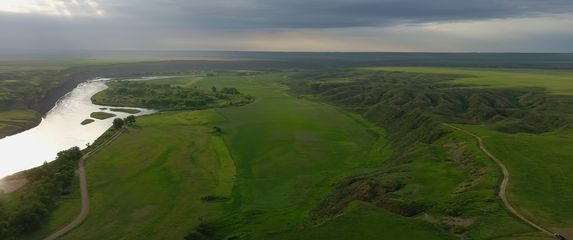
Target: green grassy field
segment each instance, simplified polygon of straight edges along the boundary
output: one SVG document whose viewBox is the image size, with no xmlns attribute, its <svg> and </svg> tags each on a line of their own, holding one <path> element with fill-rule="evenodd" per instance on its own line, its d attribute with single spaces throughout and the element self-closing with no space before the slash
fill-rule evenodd
<svg viewBox="0 0 573 240">
<path fill-rule="evenodd" d="M 302 240 L 306 239 L 310 240 L 319 239 L 338 239 L 342 240 L 351 239 L 423 239 L 431 240 L 436 239 L 457 239 L 447 234 L 437 232 L 433 226 L 426 222 L 419 220 L 414 220 L 389 213 L 381 209 L 362 202 L 355 202 L 348 207 L 343 214 L 335 219 L 317 227 L 310 229 L 304 229 L 283 234 L 278 234 L 270 238 L 279 240 L 283 239 Z"/>
<path fill-rule="evenodd" d="M 197 83 L 198 87 L 222 86 L 238 88 L 242 92 L 258 97 L 255 103 L 239 108 L 226 108 L 217 110 L 227 121 L 221 123 L 225 140 L 230 149 L 237 166 L 237 183 L 233 196 L 234 202 L 228 207 L 229 217 L 218 224 L 224 225 L 231 222 L 232 227 L 222 229 L 230 235 L 259 238 L 271 232 L 281 231 L 303 225 L 309 212 L 330 190 L 331 184 L 361 168 L 383 161 L 389 152 L 385 149 L 374 149 L 376 142 L 374 137 L 368 133 L 366 128 L 342 112 L 330 106 L 290 96 L 286 91 L 287 89 L 275 81 L 285 78 L 286 74 L 276 74 L 247 77 L 238 77 L 234 75 L 209 78 Z M 385 142 L 383 136 L 379 141 Z"/>
<path fill-rule="evenodd" d="M 506 134 L 492 131 L 480 126 L 462 126 L 483 138 L 488 149 L 502 161 L 506 164 L 511 174 L 509 190 L 509 198 L 523 214 L 546 226 L 557 228 L 570 227 L 573 223 L 573 191 L 567 183 L 573 183 L 573 159 L 573 135 L 572 131 L 560 132 L 553 132 L 542 134 Z"/>
<path fill-rule="evenodd" d="M 514 88 L 535 87 L 544 88 L 547 92 L 555 94 L 573 95 L 573 71 L 559 70 L 514 69 L 498 69 L 476 68 L 443 68 L 421 67 L 384 67 L 380 68 L 364 68 L 368 70 L 379 70 L 398 71 L 413 72 L 466 75 L 453 81 L 455 83 L 495 87 Z"/>
<path fill-rule="evenodd" d="M 210 203 L 201 201 L 201 197 L 208 195 L 220 195 L 227 196 L 231 194 L 233 178 L 235 174 L 233 164 L 219 138 L 211 135 L 211 129 L 206 123 L 219 121 L 220 117 L 213 111 L 170 113 L 156 115 L 139 119 L 137 127 L 132 128 L 113 143 L 88 160 L 87 169 L 91 203 L 90 215 L 84 224 L 63 239 L 117 239 L 121 238 L 134 239 L 181 239 L 203 217 L 207 220 L 220 214 L 220 203 Z"/>
</svg>

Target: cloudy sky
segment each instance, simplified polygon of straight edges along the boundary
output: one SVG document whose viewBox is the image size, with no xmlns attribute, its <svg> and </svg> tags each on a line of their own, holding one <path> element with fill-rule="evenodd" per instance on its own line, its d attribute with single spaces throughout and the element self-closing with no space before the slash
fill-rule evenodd
<svg viewBox="0 0 573 240">
<path fill-rule="evenodd" d="M 51 49 L 132 50 L 242 50 L 305 51 L 437 51 L 460 52 L 476 51 L 481 52 L 573 52 L 573 0 L 0 0 L 0 49 Z"/>
</svg>

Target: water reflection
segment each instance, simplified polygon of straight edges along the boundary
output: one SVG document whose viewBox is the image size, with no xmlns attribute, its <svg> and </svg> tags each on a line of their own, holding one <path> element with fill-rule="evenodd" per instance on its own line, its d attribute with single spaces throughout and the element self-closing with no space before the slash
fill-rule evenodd
<svg viewBox="0 0 573 240">
<path fill-rule="evenodd" d="M 87 143 L 91 143 L 110 127 L 114 118 L 110 118 L 105 120 L 96 120 L 92 124 L 84 125 L 79 124 L 84 120 L 90 118 L 90 113 L 99 111 L 112 113 L 122 118 L 131 115 L 126 113 L 109 111 L 109 107 L 92 104 L 91 97 L 95 94 L 107 88 L 104 82 L 110 79 L 98 79 L 81 84 L 72 91 L 60 99 L 60 100 L 52 110 L 48 112 L 46 116 L 38 126 L 34 128 L 19 134 L 0 139 L 0 178 L 4 176 L 41 165 L 45 162 L 54 160 L 58 152 L 76 146 L 84 149 Z M 130 108 L 142 111 L 136 115 L 144 115 L 153 113 L 152 110 L 137 108 Z M 102 111 L 101 108 L 108 108 Z"/>
</svg>

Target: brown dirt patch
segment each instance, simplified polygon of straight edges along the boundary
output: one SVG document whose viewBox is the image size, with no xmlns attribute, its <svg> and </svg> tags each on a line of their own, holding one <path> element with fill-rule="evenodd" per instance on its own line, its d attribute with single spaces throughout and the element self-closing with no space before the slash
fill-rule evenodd
<svg viewBox="0 0 573 240">
<path fill-rule="evenodd" d="M 24 178 L 20 178 L 16 179 L 12 179 L 8 180 L 2 179 L 0 181 L 0 193 L 10 193 L 15 191 L 26 185 L 28 182 L 28 180 Z"/>
</svg>

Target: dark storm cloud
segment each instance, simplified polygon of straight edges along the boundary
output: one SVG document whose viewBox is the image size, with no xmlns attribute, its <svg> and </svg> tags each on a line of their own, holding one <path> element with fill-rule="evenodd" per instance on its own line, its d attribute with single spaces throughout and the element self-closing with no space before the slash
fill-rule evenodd
<svg viewBox="0 0 573 240">
<path fill-rule="evenodd" d="M 527 17 L 527 16 L 573 12 L 573 1 L 569 0 L 212 0 L 208 1 L 164 0 L 155 1 L 121 1 L 122 4 L 101 2 L 102 7 L 117 15 L 145 20 L 162 21 L 183 27 L 188 26 L 211 28 L 328 28 L 384 26 L 405 22 L 412 23 L 489 19 L 496 18 Z"/>
<path fill-rule="evenodd" d="M 224 50 L 384 51 L 567 51 L 572 52 L 573 0 L 120 0 L 20 0 L 11 2 L 25 5 L 30 11 L 11 10 L 0 0 L 0 49 L 89 49 Z M 470 25 L 475 22 L 488 24 Z"/>
</svg>

